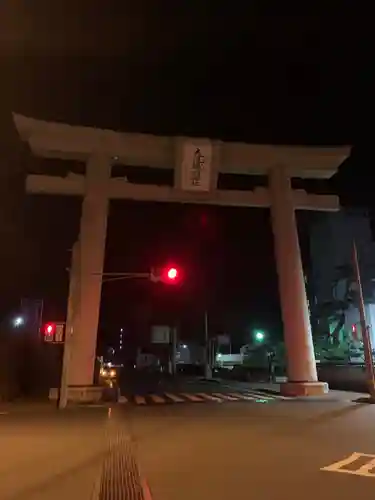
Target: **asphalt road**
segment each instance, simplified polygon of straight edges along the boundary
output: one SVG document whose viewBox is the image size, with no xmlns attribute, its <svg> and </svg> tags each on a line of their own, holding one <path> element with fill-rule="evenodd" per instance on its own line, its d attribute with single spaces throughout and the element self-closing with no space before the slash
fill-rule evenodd
<svg viewBox="0 0 375 500">
<path fill-rule="evenodd" d="M 311 402 L 279 401 L 273 404 L 241 403 L 184 405 L 124 408 L 121 416 L 123 425 L 132 436 L 142 474 L 147 478 L 153 500 L 226 499 L 241 496 L 245 498 L 288 500 L 325 498 L 345 500 L 351 500 L 360 494 L 363 500 L 374 498 L 375 473 L 368 464 L 375 459 L 375 435 L 373 431 L 375 416 L 375 406 L 348 402 Z M 353 463 L 343 468 L 353 473 L 321 470 L 326 467 L 351 457 L 353 453 L 366 454 L 370 456 L 355 456 Z"/>
<path fill-rule="evenodd" d="M 139 406 L 134 404 L 117 405 L 111 408 L 99 407 L 69 409 L 60 414 L 50 407 L 9 407 L 0 417 L 0 499 L 5 500 L 37 500 L 76 498 L 80 500 L 106 500 L 99 487 L 104 483 L 111 488 L 122 486 L 123 499 L 129 498 L 126 487 L 141 488 L 142 478 L 147 480 L 153 500 L 224 499 L 240 495 L 246 498 L 288 500 L 325 498 L 345 500 L 360 495 L 365 500 L 374 498 L 375 456 L 375 435 L 373 428 L 375 405 L 358 404 L 348 400 L 304 401 L 271 400 L 259 402 L 255 400 L 229 401 Z M 139 488 L 136 495 L 130 498 L 141 499 Z M 336 465 L 343 459 L 352 463 Z M 332 470 L 322 470 L 330 465 Z"/>
</svg>

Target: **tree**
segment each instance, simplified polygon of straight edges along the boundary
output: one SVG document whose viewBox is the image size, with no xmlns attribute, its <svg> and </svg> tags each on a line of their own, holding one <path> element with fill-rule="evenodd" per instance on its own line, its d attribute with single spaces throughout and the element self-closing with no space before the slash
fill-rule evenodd
<svg viewBox="0 0 375 500">
<path fill-rule="evenodd" d="M 343 328 L 345 324 L 346 314 L 349 308 L 356 305 L 358 300 L 358 288 L 352 264 L 345 264 L 335 268 L 335 275 L 331 285 L 331 300 L 314 306 L 311 312 L 312 322 L 315 326 L 314 335 L 319 339 L 330 339 L 332 346 L 338 346 L 340 342 L 353 343 L 351 332 L 343 332 Z M 366 304 L 374 302 L 373 283 L 375 272 L 373 265 L 366 265 L 366 273 L 363 273 L 362 286 L 364 298 Z M 342 331 L 342 339 L 339 338 Z M 372 264 L 370 260 L 367 264 Z"/>
<path fill-rule="evenodd" d="M 340 344 L 340 333 L 345 324 L 345 313 L 356 300 L 356 289 L 353 269 L 351 265 L 345 264 L 336 268 L 334 278 L 331 285 L 331 300 L 315 306 L 311 312 L 314 317 L 312 322 L 316 325 L 317 330 L 314 334 L 319 338 L 331 338 L 334 345 Z"/>
</svg>

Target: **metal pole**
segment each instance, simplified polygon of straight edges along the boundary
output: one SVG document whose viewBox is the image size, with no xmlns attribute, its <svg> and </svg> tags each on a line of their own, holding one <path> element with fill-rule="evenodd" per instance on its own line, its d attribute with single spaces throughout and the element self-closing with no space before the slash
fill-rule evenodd
<svg viewBox="0 0 375 500">
<path fill-rule="evenodd" d="M 353 242 L 353 262 L 358 292 L 358 297 L 361 329 L 364 347 L 364 353 L 368 387 L 369 387 L 369 392 L 371 399 L 375 400 L 375 377 L 373 360 L 371 342 L 366 322 L 365 308 L 359 266 L 357 248 L 354 240 Z"/>
<path fill-rule="evenodd" d="M 209 342 L 208 321 L 208 315 L 207 311 L 205 311 L 204 320 L 205 344 L 205 378 L 209 379 L 212 378 L 212 373 L 211 369 L 209 365 Z"/>
<path fill-rule="evenodd" d="M 40 301 L 40 308 L 38 322 L 38 334 L 39 336 L 42 328 L 44 305 L 44 301 L 42 298 Z"/>
<path fill-rule="evenodd" d="M 176 359 L 177 335 L 177 331 L 176 327 L 173 327 L 172 330 L 172 373 L 175 377 L 176 373 Z"/>
<path fill-rule="evenodd" d="M 80 265 L 80 246 L 78 240 L 73 246 L 71 263 L 70 274 L 69 292 L 67 314 L 67 318 L 65 328 L 65 334 L 63 356 L 62 369 L 59 394 L 58 407 L 59 409 L 63 409 L 67 406 L 68 400 L 68 379 L 70 359 L 74 332 L 74 322 L 77 311 L 77 302 L 79 299 L 79 287 Z"/>
</svg>

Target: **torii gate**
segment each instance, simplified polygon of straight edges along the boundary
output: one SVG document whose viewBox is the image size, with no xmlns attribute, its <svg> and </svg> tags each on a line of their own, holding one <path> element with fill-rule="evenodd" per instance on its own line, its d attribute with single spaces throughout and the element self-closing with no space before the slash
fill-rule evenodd
<svg viewBox="0 0 375 500">
<path fill-rule="evenodd" d="M 349 153 L 349 147 L 329 148 L 256 145 L 179 137 L 162 137 L 142 134 L 126 133 L 38 120 L 14 114 L 15 125 L 22 139 L 28 142 L 33 154 L 41 157 L 84 160 L 86 164 L 86 175 L 69 175 L 64 178 L 46 175 L 28 175 L 26 188 L 28 193 L 83 196 L 83 201 L 79 235 L 81 260 L 78 279 L 80 287 L 79 314 L 75 323 L 69 372 L 67 376 L 70 387 L 80 387 L 82 391 L 92 387 L 100 304 L 109 199 L 125 199 L 270 208 L 274 240 L 287 359 L 288 382 L 281 387 L 284 394 L 293 395 L 321 394 L 328 390 L 327 385 L 318 381 L 296 223 L 295 210 L 337 211 L 340 207 L 337 196 L 308 194 L 305 190 L 292 190 L 290 178 L 330 178 Z M 111 166 L 118 161 L 123 165 L 174 168 L 174 186 L 137 185 L 120 178 L 111 178 Z M 219 190 L 217 186 L 218 172 L 268 176 L 268 188 L 256 188 L 252 191 Z"/>
</svg>

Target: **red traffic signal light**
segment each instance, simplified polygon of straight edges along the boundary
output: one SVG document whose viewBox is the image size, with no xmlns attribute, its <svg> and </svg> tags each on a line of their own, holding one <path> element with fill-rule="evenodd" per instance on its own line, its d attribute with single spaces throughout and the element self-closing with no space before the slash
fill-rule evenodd
<svg viewBox="0 0 375 500">
<path fill-rule="evenodd" d="M 180 283 L 181 279 L 181 273 L 180 269 L 175 266 L 166 266 L 161 270 L 160 277 L 160 281 L 166 284 L 173 285 Z"/>
<path fill-rule="evenodd" d="M 47 323 L 44 327 L 44 335 L 49 337 L 54 335 L 56 330 L 56 324 L 54 323 Z"/>
<path fill-rule="evenodd" d="M 167 270 L 167 276 L 169 280 L 173 281 L 177 279 L 178 277 L 178 272 L 176 268 L 172 267 Z"/>
<path fill-rule="evenodd" d="M 50 322 L 43 325 L 41 333 L 42 333 L 45 342 L 56 343 L 60 343 L 64 342 L 65 330 L 65 324 L 61 322 L 56 323 L 54 322 Z"/>
<path fill-rule="evenodd" d="M 178 284 L 181 280 L 181 273 L 180 269 L 174 266 L 165 266 L 167 267 L 156 269 L 152 269 L 150 277 L 151 281 L 156 282 L 161 282 L 167 284 Z"/>
<path fill-rule="evenodd" d="M 49 322 L 44 325 L 42 329 L 42 332 L 44 339 L 45 342 L 54 342 L 55 335 L 56 331 L 56 324 L 51 322 Z"/>
</svg>

